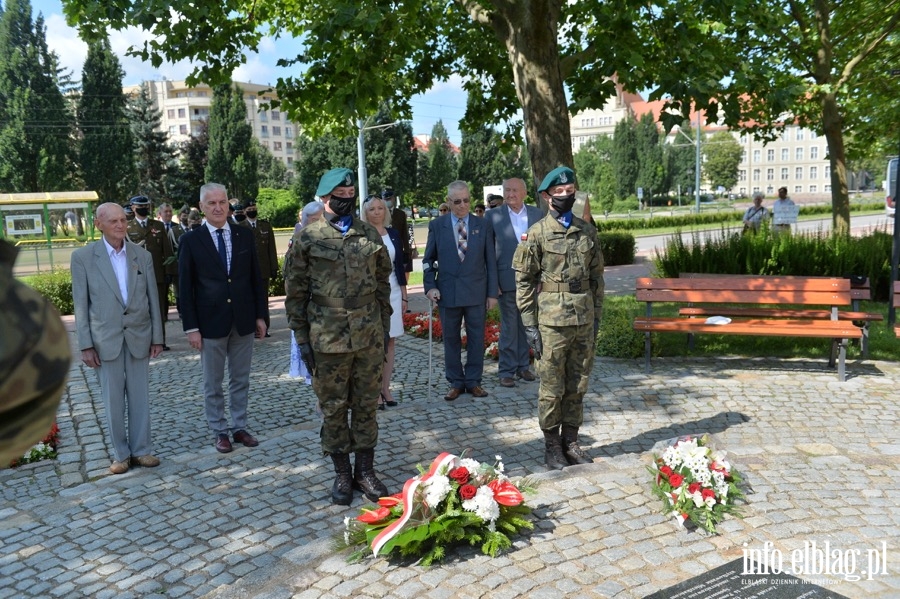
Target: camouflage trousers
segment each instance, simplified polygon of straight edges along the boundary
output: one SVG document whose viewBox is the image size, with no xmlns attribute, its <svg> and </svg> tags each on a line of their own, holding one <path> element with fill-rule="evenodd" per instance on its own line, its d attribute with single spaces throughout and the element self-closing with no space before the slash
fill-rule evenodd
<svg viewBox="0 0 900 599">
<path fill-rule="evenodd" d="M 311 383 L 319 400 L 324 419 L 320 434 L 322 449 L 326 455 L 334 453 L 353 453 L 359 450 L 372 449 L 377 445 L 378 429 L 376 418 L 378 396 L 381 390 L 384 349 L 380 346 L 348 353 L 314 353 L 316 369 Z"/>
<path fill-rule="evenodd" d="M 542 358 L 536 364 L 540 380 L 538 404 L 540 429 L 544 430 L 551 429 L 562 424 L 576 427 L 580 427 L 583 421 L 583 397 L 586 392 L 595 356 L 595 341 L 593 337 L 593 326 L 589 324 L 576 326 L 551 326 L 539 325 L 543 346 Z"/>
</svg>

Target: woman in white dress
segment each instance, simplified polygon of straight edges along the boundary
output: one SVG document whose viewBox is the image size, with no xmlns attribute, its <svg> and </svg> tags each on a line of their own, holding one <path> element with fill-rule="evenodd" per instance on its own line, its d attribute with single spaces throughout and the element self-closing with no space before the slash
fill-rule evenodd
<svg viewBox="0 0 900 599">
<path fill-rule="evenodd" d="M 313 375 L 307 369 L 300 356 L 299 348 L 292 332 L 291 335 L 291 348 L 289 376 L 293 378 L 303 378 L 308 385 L 312 383 L 311 376 Z M 311 223 L 323 218 L 324 208 L 324 204 L 317 201 L 313 201 L 304 206 L 299 215 L 299 221 L 295 227 L 294 236 L 298 234 L 301 229 Z M 293 245 L 293 236 L 289 245 Z"/>
<path fill-rule="evenodd" d="M 388 344 L 383 371 L 382 389 L 378 404 L 379 409 L 384 410 L 386 406 L 396 406 L 397 402 L 391 394 L 390 385 L 395 356 L 395 338 L 404 334 L 402 315 L 408 306 L 405 268 L 405 258 L 402 252 L 399 233 L 386 223 L 388 213 L 384 202 L 378 195 L 370 195 L 365 201 L 363 207 L 363 220 L 374 226 L 381 236 L 390 256 L 393 267 L 390 277 L 392 316 Z"/>
</svg>

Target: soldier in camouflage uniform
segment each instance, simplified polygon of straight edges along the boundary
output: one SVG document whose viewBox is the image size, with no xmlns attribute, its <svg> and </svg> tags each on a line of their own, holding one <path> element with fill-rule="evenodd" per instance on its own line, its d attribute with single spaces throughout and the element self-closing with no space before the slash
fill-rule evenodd
<svg viewBox="0 0 900 599">
<path fill-rule="evenodd" d="M 286 310 L 301 356 L 313 378 L 312 383 L 324 416 L 321 438 L 322 451 L 331 457 L 337 477 L 331 490 L 334 504 L 350 505 L 354 488 L 362 491 L 371 502 L 389 493 L 376 475 L 373 464 L 378 432 L 376 413 L 382 378 L 385 344 L 391 316 L 389 276 L 393 267 L 387 251 L 374 227 L 352 216 L 356 204 L 354 176 L 350 169 L 338 168 L 323 174 L 316 193 L 325 204 L 324 218 L 301 229 L 295 236 L 285 262 Z M 350 469 L 350 453 L 356 453 L 354 474 Z"/>
<path fill-rule="evenodd" d="M 5 241 L 0 240 L 0 347 L 0 468 L 5 468 L 48 434 L 54 422 L 71 363 L 69 341 L 58 312 L 44 296 L 13 277 L 12 269 L 17 250 Z"/>
<path fill-rule="evenodd" d="M 127 232 L 129 240 L 147 250 L 152 256 L 161 316 L 163 325 L 163 350 L 171 349 L 166 345 L 165 332 L 165 326 L 168 319 L 169 302 L 168 302 L 167 267 L 174 264 L 176 260 L 175 253 L 168 233 L 164 224 L 160 221 L 149 217 L 151 208 L 150 199 L 145 196 L 134 196 L 129 201 L 135 216 L 134 220 L 129 221 Z"/>
<path fill-rule="evenodd" d="M 561 469 L 570 464 L 592 463 L 592 459 L 578 445 L 578 431 L 583 421 L 583 397 L 586 391 L 595 355 L 595 343 L 604 296 L 603 259 L 595 227 L 572 214 L 575 197 L 575 172 L 565 167 L 558 167 L 546 176 L 538 190 L 550 207 L 548 214 L 527 230 L 527 239 L 518 246 L 513 261 L 517 282 L 517 301 L 529 343 L 534 352 L 540 377 L 539 400 L 539 424 L 545 439 L 545 460 L 548 468 Z"/>
</svg>

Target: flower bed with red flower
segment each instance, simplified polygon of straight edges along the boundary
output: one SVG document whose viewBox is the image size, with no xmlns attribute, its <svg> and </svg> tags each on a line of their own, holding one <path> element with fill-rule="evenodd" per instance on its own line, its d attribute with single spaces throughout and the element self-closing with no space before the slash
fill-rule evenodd
<svg viewBox="0 0 900 599">
<path fill-rule="evenodd" d="M 42 441 L 35 445 L 22 457 L 11 461 L 9 467 L 14 468 L 25 464 L 32 463 L 57 457 L 57 453 L 59 429 L 55 421 L 49 433 Z"/>
<path fill-rule="evenodd" d="M 500 331 L 499 314 L 498 310 L 491 310 L 486 313 L 484 342 L 485 350 L 485 358 L 499 359 L 499 335 Z M 429 335 L 428 330 L 428 312 L 421 313 L 407 313 L 403 315 L 403 325 L 406 333 L 416 337 L 427 339 Z M 443 331 L 438 314 L 436 309 L 432 317 L 432 340 L 437 341 L 442 339 Z M 466 347 L 466 336 L 464 332 L 461 337 L 462 347 Z"/>
<path fill-rule="evenodd" d="M 723 520 L 726 513 L 741 517 L 734 501 L 744 497 L 740 487 L 743 478 L 726 460 L 724 451 L 716 451 L 710 447 L 706 435 L 700 438 L 685 436 L 670 441 L 662 456 L 654 455 L 654 464 L 649 469 L 653 476 L 652 491 L 664 501 L 664 514 L 673 515 L 681 525 L 689 521 L 711 533 L 715 533 L 717 524 Z"/>
<path fill-rule="evenodd" d="M 525 505 L 522 493 L 532 491 L 534 486 L 527 480 L 515 484 L 503 474 L 503 465 L 500 456 L 496 456 L 496 463 L 492 465 L 442 452 L 432 463 L 428 470 L 420 468 L 420 474 L 406 481 L 402 492 L 379 500 L 377 508 L 364 508 L 358 517 L 345 519 L 345 531 L 335 542 L 339 549 L 350 547 L 356 548 L 347 561 L 357 561 L 370 552 L 374 555 L 387 556 L 396 555 L 419 558 L 421 564 L 427 566 L 444 558 L 448 548 L 458 544 L 479 545 L 483 553 L 492 557 L 511 546 L 511 537 L 524 529 L 533 529 L 533 524 L 526 518 L 532 509 Z"/>
</svg>

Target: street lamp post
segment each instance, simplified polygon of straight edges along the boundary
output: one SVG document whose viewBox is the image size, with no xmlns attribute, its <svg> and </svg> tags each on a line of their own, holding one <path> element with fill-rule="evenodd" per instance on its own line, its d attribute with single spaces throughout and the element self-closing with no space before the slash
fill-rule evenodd
<svg viewBox="0 0 900 599">
<path fill-rule="evenodd" d="M 395 122 L 367 127 L 362 119 L 357 119 L 358 135 L 357 143 L 358 155 L 358 170 L 359 205 L 360 215 L 362 215 L 362 210 L 363 204 L 368 194 L 368 189 L 365 148 L 364 135 L 364 131 L 369 130 L 386 128 L 398 124 Z"/>
</svg>

